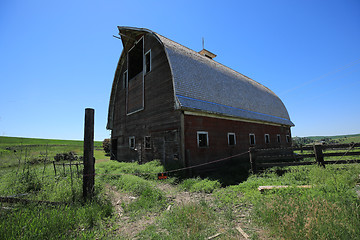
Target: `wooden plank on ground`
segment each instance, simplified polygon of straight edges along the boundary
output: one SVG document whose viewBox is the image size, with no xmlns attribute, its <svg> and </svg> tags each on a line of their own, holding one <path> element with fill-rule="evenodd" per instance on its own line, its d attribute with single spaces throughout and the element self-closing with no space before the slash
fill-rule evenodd
<svg viewBox="0 0 360 240">
<path fill-rule="evenodd" d="M 284 185 L 281 185 L 277 186 L 259 186 L 258 189 L 261 193 L 267 190 L 279 189 L 283 188 L 287 188 L 290 186 Z M 299 186 L 295 186 L 298 188 L 312 188 L 312 186 L 310 185 L 303 185 Z"/>
<path fill-rule="evenodd" d="M 250 238 L 239 225 L 235 227 L 237 228 L 236 229 L 242 234 L 245 239 L 249 239 Z"/>
</svg>

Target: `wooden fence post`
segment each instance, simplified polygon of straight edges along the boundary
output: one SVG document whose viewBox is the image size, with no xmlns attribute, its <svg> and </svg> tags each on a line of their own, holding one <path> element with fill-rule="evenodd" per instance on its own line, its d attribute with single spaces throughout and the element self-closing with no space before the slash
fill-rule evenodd
<svg viewBox="0 0 360 240">
<path fill-rule="evenodd" d="M 56 177 L 56 170 L 55 161 L 53 161 L 53 163 L 55 175 Z"/>
<path fill-rule="evenodd" d="M 84 199 L 91 198 L 94 192 L 95 174 L 95 169 L 94 167 L 95 163 L 93 155 L 94 155 L 94 109 L 86 108 L 85 111 L 85 116 L 84 139 L 84 145 L 83 162 L 84 166 L 83 177 L 83 195 Z"/>
<path fill-rule="evenodd" d="M 254 147 L 250 147 L 249 149 L 250 163 L 251 167 L 251 171 L 253 174 L 257 173 L 256 160 L 256 149 Z"/>
<path fill-rule="evenodd" d="M 318 144 L 314 144 L 313 149 L 314 147 L 314 155 L 315 153 L 316 162 L 317 162 L 319 166 L 321 166 L 325 168 L 324 159 L 324 158 L 322 150 L 322 145 Z"/>
</svg>

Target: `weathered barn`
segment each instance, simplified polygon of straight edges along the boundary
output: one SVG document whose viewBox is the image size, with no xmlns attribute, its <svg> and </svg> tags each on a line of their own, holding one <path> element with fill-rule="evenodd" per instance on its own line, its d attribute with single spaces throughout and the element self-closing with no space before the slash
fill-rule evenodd
<svg viewBox="0 0 360 240">
<path fill-rule="evenodd" d="M 135 161 L 144 162 L 159 158 L 166 165 L 191 166 L 240 153 L 248 150 L 251 145 L 262 148 L 287 147 L 291 145 L 291 134 L 290 127 L 294 126 L 282 101 L 269 89 L 257 82 L 213 60 L 216 55 L 204 49 L 199 52 L 194 51 L 147 29 L 127 27 L 118 27 L 123 45 L 123 49 L 115 73 L 110 100 L 107 128 L 111 130 L 112 152 L 112 158 L 121 161 Z"/>
</svg>

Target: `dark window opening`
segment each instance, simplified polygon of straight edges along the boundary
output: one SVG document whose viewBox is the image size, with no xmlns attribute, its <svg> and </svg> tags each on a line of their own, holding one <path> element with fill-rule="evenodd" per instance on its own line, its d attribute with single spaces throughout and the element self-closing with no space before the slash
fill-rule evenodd
<svg viewBox="0 0 360 240">
<path fill-rule="evenodd" d="M 118 143 L 117 139 L 111 139 L 111 144 L 110 159 L 113 160 L 117 160 L 117 141 Z"/>
<path fill-rule="evenodd" d="M 249 134 L 250 141 L 250 145 L 255 145 L 255 134 Z"/>
<path fill-rule="evenodd" d="M 265 134 L 265 143 L 268 144 L 270 143 L 270 138 L 269 134 Z"/>
<path fill-rule="evenodd" d="M 277 136 L 277 142 L 280 143 L 281 143 L 281 137 L 279 133 Z"/>
<path fill-rule="evenodd" d="M 144 145 L 145 149 L 151 149 L 151 137 L 149 136 L 145 136 L 144 139 Z"/>
<path fill-rule="evenodd" d="M 287 143 L 290 143 L 291 140 L 289 135 L 286 135 L 286 139 Z"/>
<path fill-rule="evenodd" d="M 197 133 L 198 147 L 208 147 L 208 133 L 206 132 L 199 132 Z"/>
<path fill-rule="evenodd" d="M 236 144 L 236 142 L 235 133 L 228 133 L 228 145 L 231 146 L 235 146 Z"/>
<path fill-rule="evenodd" d="M 141 40 L 137 42 L 135 46 L 128 52 L 128 75 L 129 81 L 134 77 L 143 71 L 143 39 L 141 39 Z"/>
<path fill-rule="evenodd" d="M 145 73 L 147 73 L 151 71 L 151 50 L 149 50 L 145 55 Z"/>
<path fill-rule="evenodd" d="M 129 137 L 129 148 L 134 149 L 135 149 L 135 137 L 133 136 L 131 137 Z"/>
</svg>

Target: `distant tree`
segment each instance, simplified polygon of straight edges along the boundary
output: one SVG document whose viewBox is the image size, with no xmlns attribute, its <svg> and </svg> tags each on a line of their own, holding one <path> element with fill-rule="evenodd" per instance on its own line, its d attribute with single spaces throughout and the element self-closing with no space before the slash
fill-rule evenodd
<svg viewBox="0 0 360 240">
<path fill-rule="evenodd" d="M 296 147 L 302 146 L 308 144 L 310 144 L 314 142 L 315 141 L 311 139 L 306 137 L 294 137 L 293 140 L 293 146 Z"/>
<path fill-rule="evenodd" d="M 105 153 L 110 154 L 111 148 L 111 140 L 107 138 L 108 139 L 104 139 L 103 142 L 103 148 L 105 152 Z"/>
</svg>

